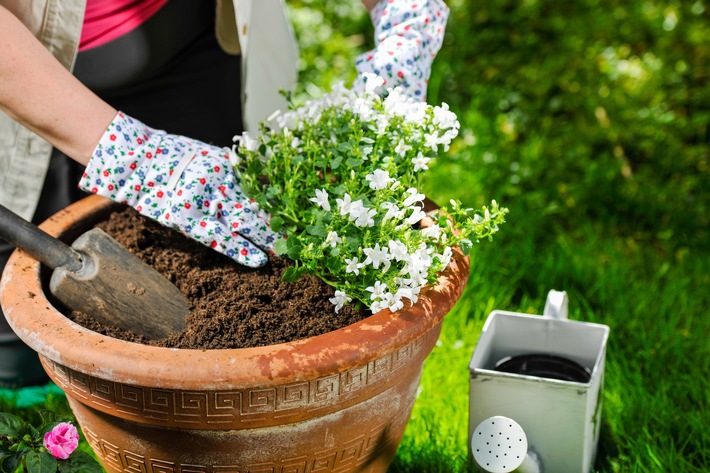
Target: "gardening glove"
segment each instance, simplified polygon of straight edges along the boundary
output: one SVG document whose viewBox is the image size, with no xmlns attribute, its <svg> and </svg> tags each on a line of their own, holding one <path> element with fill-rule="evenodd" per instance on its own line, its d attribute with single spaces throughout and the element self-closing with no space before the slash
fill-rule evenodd
<svg viewBox="0 0 710 473">
<path fill-rule="evenodd" d="M 383 78 L 385 88 L 400 86 L 405 95 L 417 101 L 426 101 L 426 91 L 432 63 L 442 44 L 449 9 L 442 0 L 381 0 L 370 10 L 370 16 L 375 28 L 375 48 L 359 56 L 356 61 L 356 68 L 360 74 L 353 84 L 354 92 L 364 92 L 367 78 L 363 73 L 371 73 Z"/>
<path fill-rule="evenodd" d="M 144 215 L 230 257 L 239 263 L 252 267 L 263 266 L 267 261 L 267 252 L 273 252 L 273 244 L 280 236 L 270 229 L 268 213 L 260 210 L 257 204 L 242 193 L 239 178 L 230 162 L 230 149 L 217 147 L 185 137 L 150 128 L 120 111 L 109 126 L 95 149 L 79 184 L 79 188 L 131 206 Z"/>
</svg>

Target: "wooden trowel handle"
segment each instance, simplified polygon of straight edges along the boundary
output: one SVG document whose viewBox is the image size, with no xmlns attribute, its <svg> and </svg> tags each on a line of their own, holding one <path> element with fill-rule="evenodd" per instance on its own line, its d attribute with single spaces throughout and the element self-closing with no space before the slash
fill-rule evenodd
<svg viewBox="0 0 710 473">
<path fill-rule="evenodd" d="M 8 243 L 23 250 L 47 266 L 53 269 L 64 267 L 68 270 L 75 272 L 80 270 L 83 265 L 81 255 L 68 245 L 44 232 L 35 225 L 23 219 L 5 207 L 0 204 L 0 237 Z"/>
</svg>

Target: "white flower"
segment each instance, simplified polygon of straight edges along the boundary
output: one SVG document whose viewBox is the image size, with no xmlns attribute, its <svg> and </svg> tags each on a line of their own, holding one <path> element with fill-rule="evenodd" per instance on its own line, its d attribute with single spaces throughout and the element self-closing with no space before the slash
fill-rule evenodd
<svg viewBox="0 0 710 473">
<path fill-rule="evenodd" d="M 372 227 L 375 223 L 373 218 L 377 213 L 375 209 L 369 209 L 363 206 L 359 207 L 351 210 L 350 215 L 351 220 L 354 220 L 354 224 L 358 227 Z"/>
<path fill-rule="evenodd" d="M 246 132 L 241 135 L 237 135 L 233 137 L 233 141 L 239 143 L 239 145 L 247 151 L 254 152 L 258 151 L 259 145 L 259 141 L 253 138 Z"/>
<path fill-rule="evenodd" d="M 348 212 L 350 221 L 354 221 L 360 218 L 362 212 L 365 208 L 362 200 L 359 199 L 351 203 Z"/>
<path fill-rule="evenodd" d="M 443 268 L 447 268 L 450 263 L 452 256 L 452 251 L 451 247 L 446 246 L 448 247 L 445 247 L 443 252 L 440 256 L 439 254 L 438 257 L 441 261 L 443 265 Z"/>
<path fill-rule="evenodd" d="M 418 192 L 416 188 L 409 188 L 406 192 L 411 195 L 404 199 L 403 205 L 406 207 L 410 207 L 416 202 L 420 202 L 424 200 L 426 196 Z"/>
<path fill-rule="evenodd" d="M 228 153 L 228 157 L 229 161 L 233 168 L 234 167 L 238 167 L 241 163 L 242 159 L 241 158 L 236 152 L 236 145 L 233 145 L 232 148 L 224 148 L 227 153 Z"/>
<path fill-rule="evenodd" d="M 373 314 L 374 314 L 387 307 L 386 303 L 383 301 L 376 301 L 372 303 L 371 302 L 370 309 Z"/>
<path fill-rule="evenodd" d="M 335 305 L 335 311 L 337 314 L 343 305 L 352 301 L 352 298 L 348 296 L 344 291 L 336 290 L 333 297 L 328 300 Z"/>
<path fill-rule="evenodd" d="M 350 106 L 352 112 L 358 115 L 362 121 L 366 122 L 370 122 L 374 119 L 376 115 L 376 111 L 372 107 L 372 105 L 370 101 L 363 97 L 359 97 L 354 100 Z"/>
<path fill-rule="evenodd" d="M 363 265 L 358 261 L 358 257 L 356 256 L 350 259 L 346 258 L 345 261 L 347 265 L 346 268 L 346 273 L 354 273 L 355 275 L 359 275 L 359 270 Z"/>
<path fill-rule="evenodd" d="M 426 217 L 426 213 L 419 207 L 414 206 L 416 207 L 411 207 L 412 211 L 412 213 L 406 220 L 409 225 L 413 225 L 420 221 L 422 219 Z"/>
<path fill-rule="evenodd" d="M 429 147 L 431 149 L 435 152 L 439 151 L 438 150 L 439 139 L 436 133 L 426 133 L 424 134 L 425 142 L 425 146 Z"/>
<path fill-rule="evenodd" d="M 348 215 L 352 206 L 351 198 L 349 194 L 345 193 L 342 199 L 335 199 L 342 216 Z"/>
<path fill-rule="evenodd" d="M 433 109 L 434 116 L 433 120 L 433 124 L 443 129 L 451 128 L 458 129 L 460 125 L 455 114 L 449 110 L 449 105 L 443 102 L 441 106 L 435 106 Z"/>
<path fill-rule="evenodd" d="M 395 148 L 395 152 L 401 156 L 404 157 L 407 151 L 411 150 L 412 146 L 406 144 L 403 139 L 400 139 L 400 140 L 398 144 Z"/>
<path fill-rule="evenodd" d="M 366 93 L 375 93 L 379 87 L 383 86 L 385 82 L 385 79 L 381 77 L 371 73 L 363 73 L 365 84 L 365 89 Z"/>
<path fill-rule="evenodd" d="M 366 292 L 371 292 L 371 297 L 370 295 L 371 300 L 381 299 L 387 291 L 387 286 L 383 284 L 379 281 L 376 281 L 374 286 L 370 286 L 366 288 Z"/>
<path fill-rule="evenodd" d="M 440 140 L 440 143 L 444 145 L 444 152 L 448 152 L 450 145 L 450 144 L 453 140 L 458 134 L 458 130 L 453 129 L 445 132 L 442 136 Z"/>
<path fill-rule="evenodd" d="M 389 250 L 391 257 L 397 261 L 406 261 L 409 255 L 408 250 L 405 244 L 400 241 L 390 240 L 388 243 Z"/>
<path fill-rule="evenodd" d="M 272 112 L 272 114 L 268 116 L 266 120 L 267 122 L 271 122 L 277 119 L 282 113 L 283 112 L 279 109 L 275 110 L 277 111 Z"/>
<path fill-rule="evenodd" d="M 334 248 L 339 244 L 342 243 L 342 240 L 335 231 L 330 231 L 327 236 L 324 243 L 327 247 L 329 245 Z"/>
<path fill-rule="evenodd" d="M 380 208 L 386 210 L 386 212 L 382 219 L 383 222 L 393 218 L 399 219 L 403 218 L 404 211 L 395 204 L 391 202 L 383 202 L 380 206 Z"/>
<path fill-rule="evenodd" d="M 400 287 L 397 291 L 395 295 L 397 297 L 401 300 L 401 299 L 406 298 L 410 300 L 411 304 L 415 304 L 418 299 L 419 288 L 404 287 Z"/>
<path fill-rule="evenodd" d="M 391 312 L 395 312 L 403 308 L 404 304 L 401 298 L 401 295 L 388 293 L 384 295 L 384 302 L 386 303 L 386 307 L 390 309 Z"/>
<path fill-rule="evenodd" d="M 380 169 L 377 169 L 371 174 L 366 175 L 365 179 L 370 182 L 369 187 L 375 190 L 380 190 L 386 188 L 389 183 L 393 181 L 388 172 Z"/>
<path fill-rule="evenodd" d="M 388 95 L 384 101 L 385 113 L 389 115 L 398 115 L 404 117 L 406 117 L 408 109 L 407 104 L 408 98 L 400 87 L 396 87 L 390 90 Z"/>
<path fill-rule="evenodd" d="M 399 274 L 407 274 L 411 280 L 413 285 L 422 285 L 426 283 L 426 278 L 430 265 L 431 267 L 432 260 L 431 256 L 427 253 L 427 249 L 424 248 L 410 254 L 403 269 Z"/>
<path fill-rule="evenodd" d="M 315 203 L 319 206 L 326 211 L 330 211 L 331 209 L 328 199 L 328 195 L 326 189 L 315 189 L 316 197 L 308 200 Z"/>
<path fill-rule="evenodd" d="M 416 172 L 420 170 L 429 170 L 428 164 L 432 158 L 425 157 L 420 151 L 416 157 L 412 158 L 412 162 L 414 165 L 414 171 Z"/>
<path fill-rule="evenodd" d="M 426 227 L 421 230 L 422 235 L 428 238 L 438 239 L 440 235 L 442 230 L 440 226 L 437 224 Z"/>
<path fill-rule="evenodd" d="M 374 269 L 379 269 L 380 264 L 383 264 L 383 271 L 385 272 L 389 269 L 390 265 L 390 257 L 388 253 L 388 247 L 379 248 L 381 247 L 377 242 L 374 248 L 366 248 L 362 250 L 367 257 L 363 263 L 365 265 L 371 264 Z"/>
</svg>

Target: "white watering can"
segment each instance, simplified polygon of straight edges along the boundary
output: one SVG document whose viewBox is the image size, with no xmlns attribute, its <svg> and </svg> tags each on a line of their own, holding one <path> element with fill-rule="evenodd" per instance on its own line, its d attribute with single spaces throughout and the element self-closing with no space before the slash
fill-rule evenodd
<svg viewBox="0 0 710 473">
<path fill-rule="evenodd" d="M 518 472 L 523 473 L 590 473 L 595 460 L 600 427 L 605 355 L 609 326 L 568 320 L 568 299 L 565 292 L 551 290 L 548 296 L 543 316 L 501 311 L 493 311 L 487 319 L 470 363 L 469 445 L 473 459 L 481 470 L 494 473 Z"/>
</svg>

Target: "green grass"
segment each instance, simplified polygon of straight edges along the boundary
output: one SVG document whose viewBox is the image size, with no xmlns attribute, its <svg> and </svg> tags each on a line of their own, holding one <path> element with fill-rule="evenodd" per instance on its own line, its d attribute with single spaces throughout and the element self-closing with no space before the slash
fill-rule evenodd
<svg viewBox="0 0 710 473">
<path fill-rule="evenodd" d="M 468 472 L 467 453 L 469 362 L 487 314 L 497 309 L 540 314 L 550 288 L 569 292 L 571 318 L 610 326 L 599 452 L 595 470 L 599 472 L 705 472 L 710 467 L 709 402 L 710 348 L 710 129 L 710 6 L 705 0 L 663 1 L 580 0 L 573 2 L 533 0 L 494 0 L 487 2 L 450 0 L 451 12 L 445 44 L 436 61 L 429 87 L 430 103 L 448 102 L 463 126 L 457 144 L 433 168 L 425 184 L 427 194 L 439 203 L 455 197 L 474 207 L 494 198 L 510 209 L 506 224 L 494 240 L 474 247 L 471 277 L 465 294 L 446 319 L 439 344 L 426 362 L 420 392 L 392 472 Z M 351 81 L 353 57 L 371 43 L 368 19 L 357 2 L 289 1 L 302 55 L 299 96 L 319 95 L 335 80 Z"/>
</svg>

